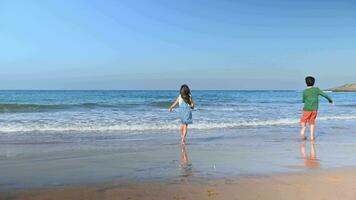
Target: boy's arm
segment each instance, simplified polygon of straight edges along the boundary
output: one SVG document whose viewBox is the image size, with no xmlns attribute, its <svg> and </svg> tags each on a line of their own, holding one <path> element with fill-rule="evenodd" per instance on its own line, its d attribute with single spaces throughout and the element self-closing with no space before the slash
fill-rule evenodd
<svg viewBox="0 0 356 200">
<path fill-rule="evenodd" d="M 170 107 L 168 110 L 170 113 L 172 111 L 174 107 L 176 107 L 179 102 L 178 97 L 177 97 L 175 101 Z"/>
<path fill-rule="evenodd" d="M 333 100 L 326 94 L 321 90 L 319 88 L 319 95 L 324 97 L 325 98 L 330 102 L 328 103 L 333 103 Z"/>
</svg>

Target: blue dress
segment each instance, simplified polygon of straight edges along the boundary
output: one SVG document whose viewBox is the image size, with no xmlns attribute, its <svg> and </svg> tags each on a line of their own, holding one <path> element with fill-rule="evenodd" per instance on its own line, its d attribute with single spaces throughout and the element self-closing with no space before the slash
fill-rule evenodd
<svg viewBox="0 0 356 200">
<path fill-rule="evenodd" d="M 193 123 L 192 118 L 192 109 L 185 101 L 181 101 L 179 105 L 179 112 L 182 125 L 183 124 L 191 124 Z"/>
</svg>

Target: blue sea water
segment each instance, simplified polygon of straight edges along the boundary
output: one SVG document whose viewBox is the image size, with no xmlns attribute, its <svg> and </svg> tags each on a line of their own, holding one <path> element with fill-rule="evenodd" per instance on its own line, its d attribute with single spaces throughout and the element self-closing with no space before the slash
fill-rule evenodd
<svg viewBox="0 0 356 200">
<path fill-rule="evenodd" d="M 311 143 L 299 143 L 299 120 L 302 110 L 302 91 L 191 91 L 196 105 L 193 114 L 193 124 L 189 125 L 187 143 L 184 149 L 179 144 L 180 140 L 178 111 L 168 112 L 168 108 L 178 95 L 178 91 L 0 91 L 0 192 L 15 189 L 56 186 L 118 180 L 173 180 L 221 177 L 277 173 L 309 169 L 308 162 L 322 169 L 341 167 L 356 166 L 356 141 L 354 137 L 356 129 L 356 93 L 327 93 L 335 100 L 336 105 L 331 107 L 325 99 L 320 98 L 320 107 L 317 122 L 317 140 L 315 144 L 317 159 L 308 161 Z M 306 151 L 308 155 L 301 157 L 301 151 Z"/>
<path fill-rule="evenodd" d="M 4 134 L 15 133 L 31 133 L 52 132 L 69 133 L 94 132 L 98 133 L 113 132 L 120 134 L 133 134 L 138 132 L 175 130 L 179 121 L 176 112 L 168 113 L 167 109 L 177 96 L 179 91 L 0 91 L 0 133 Z M 189 128 L 199 130 L 222 129 L 235 129 L 247 127 L 261 127 L 268 126 L 297 125 L 301 112 L 302 105 L 301 100 L 301 91 L 193 91 L 192 95 L 196 103 L 196 108 L 193 113 L 194 124 Z M 329 93 L 335 100 L 337 105 L 333 107 L 327 105 L 327 101 L 321 98 L 319 121 L 349 120 L 356 119 L 356 112 L 355 93 Z"/>
</svg>

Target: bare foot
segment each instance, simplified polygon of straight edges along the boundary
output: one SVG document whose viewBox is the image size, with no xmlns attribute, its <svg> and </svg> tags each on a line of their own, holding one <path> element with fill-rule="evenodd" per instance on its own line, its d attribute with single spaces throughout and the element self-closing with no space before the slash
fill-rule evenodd
<svg viewBox="0 0 356 200">
<path fill-rule="evenodd" d="M 315 141 L 315 137 L 311 137 L 310 140 L 311 141 Z"/>
<path fill-rule="evenodd" d="M 303 141 L 307 139 L 308 138 L 304 135 L 301 135 L 301 140 Z"/>
</svg>

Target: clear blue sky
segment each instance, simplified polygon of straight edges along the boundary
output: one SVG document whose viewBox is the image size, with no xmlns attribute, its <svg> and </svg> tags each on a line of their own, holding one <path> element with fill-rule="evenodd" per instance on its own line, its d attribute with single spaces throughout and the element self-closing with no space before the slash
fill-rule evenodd
<svg viewBox="0 0 356 200">
<path fill-rule="evenodd" d="M 295 1 L 281 0 L 250 0 L 246 1 L 232 0 L 122 0 L 57 0 L 0 0 L 0 89 L 176 89 L 183 83 L 188 83 L 194 89 L 300 89 L 304 87 L 304 76 L 313 74 L 317 79 L 317 85 L 323 88 L 356 81 L 356 1 L 302 0 Z"/>
</svg>

